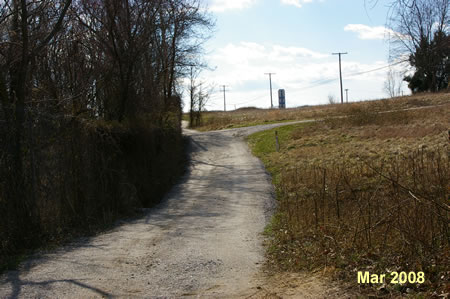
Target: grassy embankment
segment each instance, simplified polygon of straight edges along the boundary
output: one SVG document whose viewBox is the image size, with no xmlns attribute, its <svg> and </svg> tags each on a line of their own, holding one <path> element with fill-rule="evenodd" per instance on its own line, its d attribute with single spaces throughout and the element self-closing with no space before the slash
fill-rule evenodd
<svg viewBox="0 0 450 299">
<path fill-rule="evenodd" d="M 427 296 L 449 292 L 450 240 L 449 222 L 450 216 L 449 196 L 450 168 L 449 160 L 450 150 L 448 131 L 450 127 L 450 104 L 438 107 L 387 113 L 376 113 L 382 107 L 391 110 L 408 107 L 408 102 L 428 106 L 435 104 L 450 103 L 450 93 L 437 95 L 427 95 L 394 100 L 364 103 L 327 108 L 335 112 L 320 122 L 287 126 L 251 135 L 249 141 L 253 151 L 264 163 L 268 171 L 272 174 L 279 202 L 279 209 L 266 231 L 270 237 L 268 248 L 269 264 L 276 269 L 292 271 L 321 269 L 334 276 L 357 286 L 357 271 L 385 274 L 395 271 L 415 272 L 424 271 L 425 283 L 359 285 L 363 291 L 379 295 L 420 294 Z M 278 131 L 280 150 L 276 151 L 274 131 Z M 346 118 L 331 117 L 337 114 Z"/>
<path fill-rule="evenodd" d="M 202 126 L 195 128 L 200 131 L 217 130 L 231 128 L 292 121 L 308 119 L 320 119 L 335 116 L 342 116 L 347 114 L 350 106 L 354 109 L 368 110 L 376 112 L 423 107 L 433 105 L 439 105 L 448 102 L 448 97 L 438 94 L 427 94 L 416 96 L 407 96 L 394 99 L 389 99 L 377 101 L 372 101 L 360 102 L 342 105 L 338 104 L 306 107 L 300 108 L 292 108 L 283 110 L 273 109 L 275 110 L 267 109 L 244 108 L 228 112 L 222 112 L 218 111 L 206 112 L 202 114 L 203 119 Z M 188 120 L 188 114 L 184 114 L 182 119 Z"/>
</svg>

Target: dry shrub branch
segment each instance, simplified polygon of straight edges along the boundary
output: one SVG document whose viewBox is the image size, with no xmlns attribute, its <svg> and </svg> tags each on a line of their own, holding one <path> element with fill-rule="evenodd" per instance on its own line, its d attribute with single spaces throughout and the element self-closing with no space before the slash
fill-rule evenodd
<svg viewBox="0 0 450 299">
<path fill-rule="evenodd" d="M 350 106 L 339 108 L 346 117 L 327 117 L 321 122 L 283 127 L 277 129 L 282 142 L 279 153 L 275 149 L 273 131 L 254 134 L 249 141 L 255 152 L 261 158 L 274 177 L 279 199 L 279 211 L 268 228 L 271 238 L 268 243 L 269 260 L 272 265 L 283 270 L 316 270 L 321 269 L 357 286 L 357 271 L 364 271 L 377 274 L 387 274 L 393 271 L 424 271 L 426 279 L 424 284 L 402 284 L 358 285 L 377 295 L 396 295 L 414 290 L 430 296 L 448 293 L 450 256 L 450 233 L 449 229 L 450 213 L 450 145 L 448 139 L 448 104 L 439 107 L 389 112 L 375 112 L 362 106 Z"/>
<path fill-rule="evenodd" d="M 341 277 L 352 279 L 356 276 L 356 271 L 368 270 L 374 273 L 384 273 L 392 271 L 425 271 L 428 284 L 444 283 L 441 278 L 448 271 L 450 243 L 449 221 L 450 217 L 449 194 L 450 172 L 449 155 L 442 149 L 419 149 L 408 155 L 398 155 L 392 158 L 379 161 L 360 160 L 352 163 L 344 161 L 322 165 L 312 164 L 283 171 L 280 185 L 281 209 L 281 230 L 277 235 L 282 250 L 273 251 L 286 268 L 300 268 L 335 267 Z M 437 288 L 443 285 L 433 285 Z"/>
</svg>

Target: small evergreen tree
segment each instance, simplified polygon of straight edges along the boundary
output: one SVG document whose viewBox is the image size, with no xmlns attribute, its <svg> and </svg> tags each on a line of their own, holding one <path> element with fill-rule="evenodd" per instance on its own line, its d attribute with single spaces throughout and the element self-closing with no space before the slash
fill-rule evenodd
<svg viewBox="0 0 450 299">
<path fill-rule="evenodd" d="M 411 54 L 409 59 L 411 66 L 415 67 L 415 73 L 411 76 L 404 77 L 413 93 L 428 91 L 435 92 L 447 88 L 449 82 L 450 66 L 450 37 L 444 31 L 437 31 L 431 41 L 423 37 L 416 49 L 415 53 Z"/>
</svg>

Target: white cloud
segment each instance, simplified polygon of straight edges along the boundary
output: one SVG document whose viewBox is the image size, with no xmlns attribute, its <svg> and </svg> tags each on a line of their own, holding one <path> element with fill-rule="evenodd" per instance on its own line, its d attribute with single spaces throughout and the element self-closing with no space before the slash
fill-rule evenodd
<svg viewBox="0 0 450 299">
<path fill-rule="evenodd" d="M 268 107 L 270 103 L 268 91 L 269 80 L 265 73 L 270 72 L 276 73 L 272 78 L 274 100 L 277 99 L 276 90 L 283 87 L 287 94 L 289 107 L 310 104 L 326 103 L 328 94 L 332 93 L 336 95 L 340 94 L 339 85 L 339 71 L 337 57 L 302 47 L 241 42 L 242 43 L 231 43 L 221 48 L 214 50 L 208 58 L 211 67 L 218 67 L 214 72 L 205 72 L 202 77 L 206 81 L 218 85 L 228 85 L 227 101 L 230 105 L 228 109 L 251 105 L 261 107 Z M 343 61 L 342 68 L 345 88 L 352 90 L 352 99 L 363 98 L 374 95 L 383 95 L 382 87 L 387 69 L 383 68 L 373 72 L 366 72 L 389 65 L 387 61 L 377 61 L 370 63 L 361 63 L 346 56 Z M 208 109 L 223 109 L 223 96 L 218 87 L 211 100 Z M 356 73 L 363 73 L 356 76 L 349 76 Z"/>
<path fill-rule="evenodd" d="M 210 10 L 216 12 L 222 12 L 228 10 L 238 10 L 248 8 L 254 5 L 257 1 L 258 0 L 211 0 Z"/>
<path fill-rule="evenodd" d="M 278 45 L 274 45 L 272 49 L 272 54 L 276 57 L 286 59 L 286 58 L 291 59 L 295 57 L 301 57 L 320 58 L 324 58 L 329 56 L 328 54 L 324 54 L 310 50 L 305 48 L 293 47 L 283 47 Z"/>
<path fill-rule="evenodd" d="M 358 38 L 365 40 L 381 40 L 386 38 L 390 35 L 396 34 L 394 32 L 394 31 L 383 26 L 377 26 L 371 27 L 366 25 L 360 24 L 349 24 L 344 27 L 344 31 L 349 31 L 353 32 L 358 33 Z"/>
<path fill-rule="evenodd" d="M 275 71 L 280 70 L 280 76 L 286 76 L 287 81 L 297 76 L 290 76 L 301 69 L 297 69 L 298 63 L 312 63 L 312 60 L 317 60 L 328 57 L 329 55 L 313 51 L 309 49 L 298 47 L 288 47 L 277 45 L 266 46 L 258 43 L 242 42 L 238 44 L 229 44 L 223 48 L 219 49 L 210 57 L 211 65 L 219 65 L 220 69 L 212 75 L 217 77 L 216 79 L 227 84 L 241 85 L 248 81 L 257 80 L 264 77 L 264 72 Z"/>
<path fill-rule="evenodd" d="M 295 6 L 299 8 L 301 8 L 304 3 L 309 3 L 315 1 L 313 0 L 281 0 L 281 3 L 287 5 L 291 5 Z"/>
</svg>

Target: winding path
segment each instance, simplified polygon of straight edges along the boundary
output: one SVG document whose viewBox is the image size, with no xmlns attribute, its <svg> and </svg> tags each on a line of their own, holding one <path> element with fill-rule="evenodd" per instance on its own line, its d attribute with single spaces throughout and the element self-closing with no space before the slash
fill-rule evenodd
<svg viewBox="0 0 450 299">
<path fill-rule="evenodd" d="M 38 255 L 25 261 L 19 270 L 7 272 L 0 277 L 0 298 L 38 297 L 43 298 L 142 297 L 178 297 L 182 296 L 203 297 L 226 297 L 247 296 L 254 293 L 259 284 L 257 275 L 264 260 L 261 234 L 272 210 L 273 202 L 273 191 L 269 176 L 258 159 L 252 156 L 243 138 L 248 134 L 288 124 L 285 123 L 202 133 L 184 130 L 191 138 L 191 165 L 189 171 L 167 196 L 163 203 L 151 210 L 141 219 L 120 223 L 113 229 L 94 237 L 78 240 L 53 252 Z"/>
</svg>

